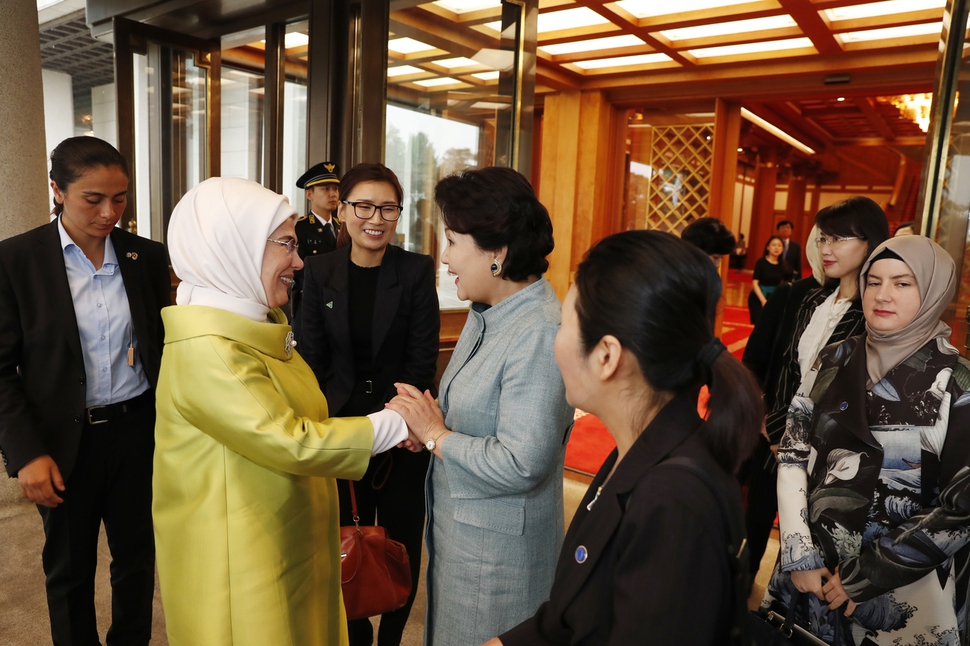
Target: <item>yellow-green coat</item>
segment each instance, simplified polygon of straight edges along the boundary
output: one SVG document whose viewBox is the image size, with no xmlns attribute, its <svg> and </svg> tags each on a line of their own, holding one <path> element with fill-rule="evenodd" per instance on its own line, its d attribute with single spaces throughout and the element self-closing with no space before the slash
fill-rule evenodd
<svg viewBox="0 0 970 646">
<path fill-rule="evenodd" d="M 223 310 L 200 306 L 179 306 L 164 309 L 165 341 L 158 387 L 153 512 L 159 576 L 169 642 L 173 645 L 341 645 L 347 643 L 345 614 L 341 597 L 337 495 L 334 478 L 359 479 L 365 473 L 373 443 L 373 427 L 367 418 L 328 419 L 327 403 L 309 366 L 288 344 L 291 329 L 280 311 L 270 312 L 271 323 L 258 323 Z"/>
</svg>

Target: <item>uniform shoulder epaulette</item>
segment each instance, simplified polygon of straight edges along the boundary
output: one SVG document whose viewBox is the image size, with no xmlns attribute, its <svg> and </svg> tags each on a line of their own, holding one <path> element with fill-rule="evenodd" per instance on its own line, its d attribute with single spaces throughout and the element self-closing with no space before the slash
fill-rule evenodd
<svg viewBox="0 0 970 646">
<path fill-rule="evenodd" d="M 300 222 L 306 219 L 307 219 L 307 215 L 303 215 L 303 216 L 298 217 L 297 222 Z"/>
</svg>

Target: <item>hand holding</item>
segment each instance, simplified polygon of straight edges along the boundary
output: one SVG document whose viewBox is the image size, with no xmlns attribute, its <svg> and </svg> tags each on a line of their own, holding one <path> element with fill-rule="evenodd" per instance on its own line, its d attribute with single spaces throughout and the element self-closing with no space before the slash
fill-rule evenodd
<svg viewBox="0 0 970 646">
<path fill-rule="evenodd" d="M 857 604 L 850 599 L 841 582 L 839 571 L 837 567 L 835 574 L 830 577 L 823 587 L 823 591 L 825 595 L 824 599 L 829 603 L 829 609 L 834 610 L 846 604 L 845 616 L 852 616 Z"/>
<path fill-rule="evenodd" d="M 433 437 L 446 429 L 443 415 L 432 395 L 427 390 L 422 394 L 418 389 L 406 384 L 395 384 L 399 394 L 388 403 L 387 407 L 401 414 L 408 426 L 409 430 L 422 446 L 429 437 Z"/>
<path fill-rule="evenodd" d="M 791 571 L 791 577 L 792 583 L 798 591 L 805 593 L 814 593 L 820 600 L 825 600 L 825 596 L 823 590 L 823 576 L 829 576 L 829 570 L 825 567 L 813 570 Z"/>
<path fill-rule="evenodd" d="M 63 479 L 56 464 L 49 455 L 43 455 L 29 462 L 18 471 L 18 480 L 22 493 L 30 502 L 52 508 L 63 502 L 62 498 L 58 496 L 55 490 L 64 492 L 65 488 Z"/>
</svg>

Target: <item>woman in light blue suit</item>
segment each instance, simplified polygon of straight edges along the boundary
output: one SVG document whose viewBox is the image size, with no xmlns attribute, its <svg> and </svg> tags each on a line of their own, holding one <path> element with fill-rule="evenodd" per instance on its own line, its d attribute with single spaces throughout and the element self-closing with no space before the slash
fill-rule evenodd
<svg viewBox="0 0 970 646">
<path fill-rule="evenodd" d="M 447 245 L 441 257 L 456 281 L 458 296 L 473 303 L 452 358 L 442 378 L 437 405 L 429 393 L 401 384 L 397 396 L 388 406 L 404 415 L 415 443 L 434 453 L 427 479 L 428 548 L 426 642 L 430 646 L 476 646 L 529 617 L 548 596 L 564 531 L 562 473 L 566 439 L 574 411 L 566 402 L 563 381 L 553 355 L 553 345 L 560 321 L 559 302 L 553 289 L 543 277 L 553 245 L 552 222 L 526 178 L 511 169 L 490 167 L 444 178 L 434 191 L 443 215 Z"/>
</svg>

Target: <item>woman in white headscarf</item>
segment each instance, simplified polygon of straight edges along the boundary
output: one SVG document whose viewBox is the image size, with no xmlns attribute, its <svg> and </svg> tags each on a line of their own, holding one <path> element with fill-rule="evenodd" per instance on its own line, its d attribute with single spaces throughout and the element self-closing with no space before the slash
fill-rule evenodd
<svg viewBox="0 0 970 646">
<path fill-rule="evenodd" d="M 970 585 L 970 364 L 949 342 L 950 328 L 940 320 L 957 290 L 955 263 L 939 245 L 922 236 L 904 236 L 883 242 L 863 265 L 860 278 L 866 333 L 825 348 L 791 403 L 786 430 L 779 449 L 778 490 L 781 551 L 764 604 L 795 612 L 796 620 L 813 634 L 832 644 L 837 622 L 841 622 L 841 646 L 850 644 L 887 645 L 913 644 L 966 646 L 970 637 L 968 589 Z M 796 604 L 796 590 L 803 594 Z"/>
<path fill-rule="evenodd" d="M 242 178 L 210 178 L 187 193 L 172 212 L 168 240 L 173 267 L 180 280 L 176 306 L 163 310 L 166 333 L 158 390 L 153 512 L 159 576 L 170 644 L 346 645 L 346 618 L 341 600 L 337 494 L 334 478 L 358 479 L 365 473 L 370 457 L 406 439 L 407 429 L 399 415 L 387 410 L 365 417 L 329 419 L 326 401 L 310 368 L 295 350 L 292 331 L 279 307 L 286 303 L 293 275 L 303 264 L 296 252 L 295 212 L 285 198 Z"/>
</svg>

